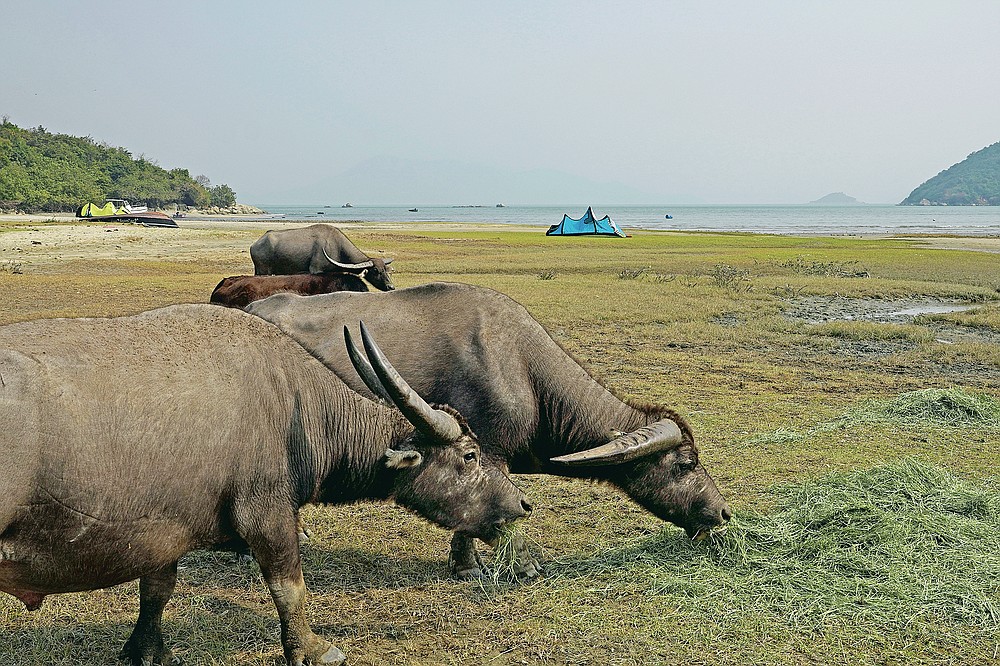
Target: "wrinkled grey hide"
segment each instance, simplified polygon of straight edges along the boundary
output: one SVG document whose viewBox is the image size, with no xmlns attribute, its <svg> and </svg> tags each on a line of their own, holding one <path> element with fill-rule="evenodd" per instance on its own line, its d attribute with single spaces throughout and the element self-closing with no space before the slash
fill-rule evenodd
<svg viewBox="0 0 1000 666">
<path fill-rule="evenodd" d="M 542 326 L 519 304 L 494 290 L 464 284 L 433 283 L 380 295 L 341 293 L 309 297 L 279 295 L 253 303 L 246 310 L 278 325 L 337 372 L 351 387 L 370 395 L 355 375 L 338 337 L 341 326 L 362 320 L 391 353 L 391 361 L 414 388 L 430 400 L 452 404 L 468 418 L 485 451 L 505 459 L 513 472 L 551 474 L 599 479 L 618 486 L 649 511 L 699 537 L 730 518 L 729 508 L 699 459 L 690 428 L 680 416 L 668 407 L 629 405 L 593 378 L 549 336 Z M 471 544 L 460 536 L 452 543 L 456 573 L 476 571 Z"/>
<path fill-rule="evenodd" d="M 303 504 L 392 499 L 445 528 L 494 541 L 505 523 L 527 513 L 524 497 L 496 465 L 483 462 L 478 444 L 459 414 L 449 408 L 416 410 L 456 422 L 447 439 L 421 421 L 410 422 L 396 409 L 362 398 L 277 328 L 241 311 L 206 304 L 175 306 L 123 318 L 44 320 L 0 327 L 0 590 L 21 599 L 30 609 L 37 608 L 45 595 L 102 588 L 140 577 L 140 610 L 138 622 L 121 655 L 133 664 L 169 662 L 170 652 L 163 644 L 159 618 L 175 584 L 178 558 L 192 549 L 248 545 L 256 557 L 278 609 L 287 663 L 341 663 L 344 655 L 309 629 L 304 612 L 304 591 L 296 531 L 296 512 Z"/>
<path fill-rule="evenodd" d="M 250 253 L 257 275 L 342 272 L 354 272 L 361 275 L 378 290 L 387 291 L 394 289 L 390 276 L 391 269 L 388 265 L 392 260 L 368 256 L 359 249 L 337 228 L 328 224 L 314 224 L 307 227 L 268 231 L 250 246 Z"/>
</svg>

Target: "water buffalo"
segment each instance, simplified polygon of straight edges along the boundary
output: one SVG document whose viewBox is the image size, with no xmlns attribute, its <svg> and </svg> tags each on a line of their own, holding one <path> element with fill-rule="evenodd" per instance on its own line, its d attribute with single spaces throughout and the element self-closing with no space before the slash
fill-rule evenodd
<svg viewBox="0 0 1000 666">
<path fill-rule="evenodd" d="M 364 319 L 378 338 L 393 349 L 393 361 L 414 388 L 430 400 L 449 403 L 467 415 L 485 450 L 507 461 L 512 472 L 550 474 L 597 479 L 616 485 L 650 512 L 685 529 L 693 537 L 701 537 L 730 518 L 730 509 L 700 461 L 690 427 L 677 413 L 666 407 L 638 405 L 621 399 L 587 373 L 520 304 L 493 290 L 465 284 L 433 283 L 381 295 L 341 293 L 309 297 L 278 295 L 249 305 L 247 311 L 271 321 L 319 357 L 353 388 L 364 391 L 336 334 L 344 324 Z M 457 534 L 452 543 L 452 570 L 462 578 L 482 574 L 472 538 Z M 538 563 L 527 557 L 522 573 L 532 576 Z"/>
<path fill-rule="evenodd" d="M 341 291 L 351 291 L 364 292 L 369 291 L 365 283 L 358 275 L 351 273 L 322 273 L 316 274 L 234 276 L 223 278 L 214 289 L 210 298 L 210 303 L 236 308 L 242 308 L 254 301 L 262 299 L 274 294 L 285 292 L 307 295 L 311 295 Z"/>
<path fill-rule="evenodd" d="M 360 364 L 359 370 L 376 377 L 398 410 L 363 398 L 274 326 L 241 311 L 204 304 L 175 306 L 123 318 L 42 320 L 0 327 L 0 446 L 4 461 L 0 474 L 0 589 L 35 609 L 48 594 L 97 589 L 140 578 L 140 608 L 137 622 L 120 655 L 136 666 L 170 662 L 161 631 L 161 614 L 175 586 L 178 559 L 190 549 L 250 545 L 277 607 L 287 664 L 340 664 L 344 654 L 311 631 L 304 612 L 304 588 L 294 513 L 304 503 L 337 503 L 391 499 L 445 528 L 493 540 L 505 524 L 531 509 L 497 464 L 484 460 L 477 441 L 461 415 L 450 407 L 432 408 L 406 385 L 363 330 L 365 347 L 375 369 Z"/>
<path fill-rule="evenodd" d="M 390 277 L 392 260 L 368 256 L 359 249 L 336 227 L 326 224 L 315 224 L 307 227 L 281 230 L 270 230 L 250 246 L 250 253 L 257 275 L 339 272 L 354 272 L 362 275 L 371 284 L 381 291 L 394 290 Z"/>
</svg>

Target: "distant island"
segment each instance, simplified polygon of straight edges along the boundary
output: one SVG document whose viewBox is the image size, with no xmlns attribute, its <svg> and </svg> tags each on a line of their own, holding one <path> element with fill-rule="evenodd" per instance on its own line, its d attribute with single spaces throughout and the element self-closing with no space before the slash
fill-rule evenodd
<svg viewBox="0 0 1000 666">
<path fill-rule="evenodd" d="M 97 142 L 91 138 L 51 133 L 42 127 L 23 129 L 3 118 L 0 124 L 0 210 L 27 212 L 70 212 L 87 202 L 102 204 L 106 198 L 122 199 L 156 208 L 179 206 L 228 208 L 236 204 L 236 194 L 227 184 L 213 186 L 206 176 L 192 177 L 186 168 L 164 169 L 142 156 L 136 159 L 125 149 Z"/>
<path fill-rule="evenodd" d="M 848 195 L 842 192 L 836 192 L 824 196 L 814 201 L 809 202 L 809 205 L 828 205 L 832 206 L 851 205 L 864 205 L 864 202 L 859 201 L 855 198 Z"/>
<path fill-rule="evenodd" d="M 941 172 L 912 191 L 908 197 L 902 201 L 899 205 L 1000 205 L 1000 141 L 971 154 L 964 160 Z"/>
</svg>

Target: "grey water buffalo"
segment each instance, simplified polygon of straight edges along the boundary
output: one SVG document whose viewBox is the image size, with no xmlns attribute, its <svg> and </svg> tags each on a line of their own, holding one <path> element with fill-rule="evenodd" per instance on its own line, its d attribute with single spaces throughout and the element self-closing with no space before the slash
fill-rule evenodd
<svg viewBox="0 0 1000 666">
<path fill-rule="evenodd" d="M 701 462 L 690 427 L 676 412 L 666 407 L 634 404 L 621 399 L 595 379 L 557 344 L 525 308 L 497 291 L 465 284 L 433 283 L 381 295 L 344 293 L 307 297 L 277 295 L 250 305 L 246 311 L 271 321 L 320 358 L 356 390 L 364 391 L 337 336 L 342 325 L 364 319 L 377 337 L 393 350 L 393 362 L 415 389 L 430 400 L 452 404 L 466 415 L 485 450 L 508 462 L 511 471 L 598 479 L 617 486 L 650 512 L 685 529 L 690 536 L 700 538 L 730 518 L 730 509 Z M 452 570 L 462 578 L 482 574 L 473 540 L 461 533 L 452 540 Z M 522 572 L 533 576 L 537 564 L 528 557 Z"/>
<path fill-rule="evenodd" d="M 392 260 L 368 256 L 354 245 L 338 228 L 327 224 L 315 224 L 306 227 L 281 230 L 270 230 L 250 246 L 250 253 L 257 275 L 339 272 L 352 272 L 360 274 L 371 284 L 381 291 L 388 291 L 394 289 L 390 276 L 391 270 L 389 266 Z"/>
<path fill-rule="evenodd" d="M 237 310 L 205 304 L 175 306 L 123 318 L 42 320 L 0 327 L 0 445 L 4 463 L 0 471 L 0 589 L 36 609 L 48 594 L 97 589 L 140 578 L 139 618 L 120 655 L 135 665 L 166 664 L 172 659 L 162 637 L 161 616 L 175 586 L 179 558 L 190 549 L 248 546 L 255 555 L 278 612 L 285 658 L 291 665 L 343 663 L 344 654 L 310 629 L 304 610 L 305 589 L 296 534 L 296 510 L 305 504 L 389 499 L 446 528 L 493 541 L 507 522 L 525 515 L 531 508 L 499 466 L 484 459 L 475 437 L 457 410 L 430 406 L 407 386 L 363 330 L 367 358 L 358 371 L 376 377 L 396 408 L 370 401 L 348 388 L 320 362 L 267 322 Z"/>
<path fill-rule="evenodd" d="M 351 273 L 323 273 L 319 274 L 269 275 L 242 275 L 223 278 L 214 289 L 209 302 L 229 307 L 242 308 L 254 301 L 262 299 L 277 293 L 287 292 L 303 295 L 312 295 L 342 291 L 353 291 L 364 292 L 369 291 L 365 283 L 358 275 Z"/>
</svg>

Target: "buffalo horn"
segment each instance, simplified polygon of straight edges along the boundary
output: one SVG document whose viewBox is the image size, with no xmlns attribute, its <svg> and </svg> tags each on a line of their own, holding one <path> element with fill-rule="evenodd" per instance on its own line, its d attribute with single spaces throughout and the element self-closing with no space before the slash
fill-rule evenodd
<svg viewBox="0 0 1000 666">
<path fill-rule="evenodd" d="M 387 392 L 382 384 L 368 360 L 360 351 L 357 347 L 353 339 L 347 326 L 345 324 L 344 329 L 344 335 L 347 351 L 353 366 L 356 370 L 364 383 L 374 395 L 387 405 L 394 405 L 393 400 Z"/>
<path fill-rule="evenodd" d="M 334 265 L 339 268 L 346 271 L 358 271 L 370 268 L 375 264 L 370 260 L 364 262 L 351 264 L 337 261 L 330 257 L 324 248 L 322 248 L 324 256 Z"/>
<path fill-rule="evenodd" d="M 444 411 L 433 408 L 412 389 L 393 367 L 373 339 L 366 326 L 361 321 L 360 328 L 363 345 L 375 373 L 392 401 L 403 414 L 418 430 L 443 442 L 451 442 L 456 440 L 463 434 L 459 423 L 453 416 Z"/>
<path fill-rule="evenodd" d="M 682 432 L 674 421 L 665 419 L 622 435 L 602 445 L 586 450 L 552 458 L 551 461 L 568 465 L 612 465 L 633 460 L 676 447 L 683 442 Z"/>
</svg>

